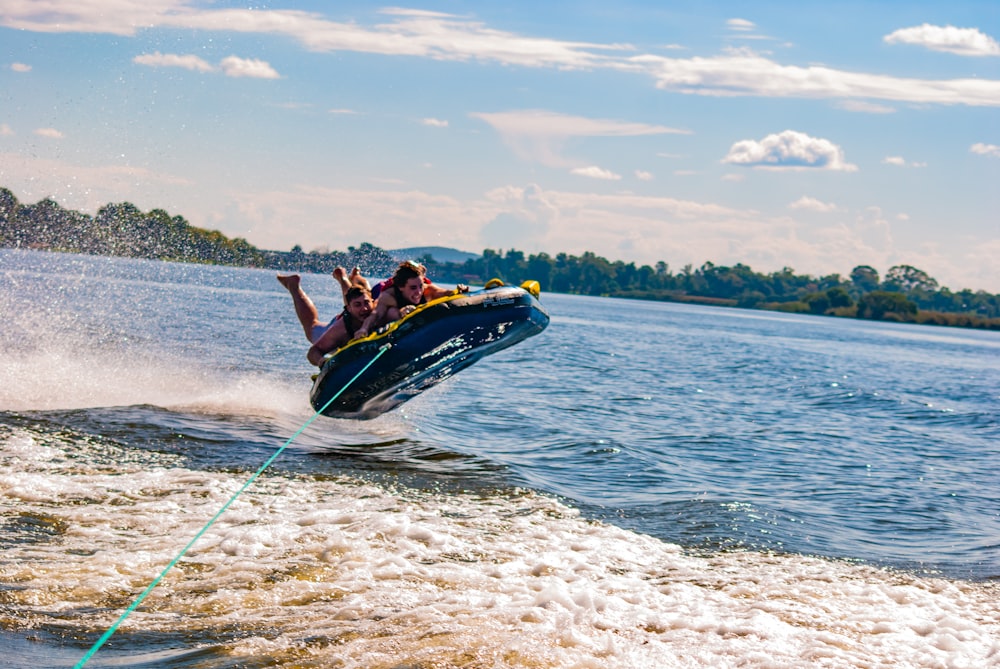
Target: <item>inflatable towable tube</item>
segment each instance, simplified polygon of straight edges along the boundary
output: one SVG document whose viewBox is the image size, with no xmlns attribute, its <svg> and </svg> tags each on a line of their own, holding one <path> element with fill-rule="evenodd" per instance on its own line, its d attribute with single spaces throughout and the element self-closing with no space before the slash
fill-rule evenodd
<svg viewBox="0 0 1000 669">
<path fill-rule="evenodd" d="M 368 419 L 390 410 L 488 355 L 511 346 L 543 331 L 548 325 L 549 317 L 538 301 L 538 282 L 526 281 L 521 287 L 507 286 L 495 278 L 483 290 L 439 298 L 419 307 L 401 319 L 387 325 L 363 339 L 353 341 L 326 356 L 310 393 L 310 402 L 315 410 L 331 417 Z M 379 352 L 388 343 L 388 348 L 358 379 L 351 381 Z M 330 401 L 346 384 L 346 388 L 334 401 Z"/>
</svg>

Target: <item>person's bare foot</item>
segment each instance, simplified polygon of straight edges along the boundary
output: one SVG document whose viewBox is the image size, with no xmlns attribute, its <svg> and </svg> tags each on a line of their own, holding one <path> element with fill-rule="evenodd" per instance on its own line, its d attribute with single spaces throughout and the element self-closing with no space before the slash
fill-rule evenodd
<svg viewBox="0 0 1000 669">
<path fill-rule="evenodd" d="M 297 274 L 293 274 L 289 275 L 277 275 L 277 280 L 291 292 L 297 290 L 300 284 L 300 276 Z"/>
<path fill-rule="evenodd" d="M 350 281 L 351 285 L 360 287 L 370 291 L 370 285 L 367 279 L 363 277 L 360 267 L 354 267 L 350 274 Z"/>
</svg>

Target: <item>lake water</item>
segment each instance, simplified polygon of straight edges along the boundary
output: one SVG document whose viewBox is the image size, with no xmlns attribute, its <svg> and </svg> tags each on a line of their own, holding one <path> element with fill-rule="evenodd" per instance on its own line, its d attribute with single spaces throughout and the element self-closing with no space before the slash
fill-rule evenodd
<svg viewBox="0 0 1000 669">
<path fill-rule="evenodd" d="M 553 322 L 543 334 L 486 359 L 398 409 L 369 422 L 317 418 L 210 528 L 92 658 L 87 667 L 408 667 L 1000 667 L 1000 334 L 988 332 L 542 293 Z M 0 249 L 0 667 L 72 667 L 270 456 L 310 418 L 307 346 L 286 291 L 266 272 Z M 307 274 L 302 284 L 327 316 L 340 309 L 332 278 Z"/>
</svg>

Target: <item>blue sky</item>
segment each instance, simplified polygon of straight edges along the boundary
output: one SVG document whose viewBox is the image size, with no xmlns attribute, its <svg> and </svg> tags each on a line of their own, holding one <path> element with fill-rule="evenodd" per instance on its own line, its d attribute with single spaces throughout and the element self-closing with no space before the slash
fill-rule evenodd
<svg viewBox="0 0 1000 669">
<path fill-rule="evenodd" d="M 478 252 L 485 248 L 596 254 L 642 264 L 746 264 L 765 273 L 786 266 L 805 274 L 848 273 L 857 264 L 917 266 L 950 288 L 1000 289 L 1000 2 L 935 2 L 422 2 L 395 5 L 353 2 L 232 3 L 191 0 L 0 0 L 0 182 L 26 204 L 51 196 L 65 207 L 94 213 L 104 203 L 129 201 L 144 210 L 159 208 L 267 249 L 345 249 L 367 240 L 385 248 L 440 245 Z"/>
</svg>

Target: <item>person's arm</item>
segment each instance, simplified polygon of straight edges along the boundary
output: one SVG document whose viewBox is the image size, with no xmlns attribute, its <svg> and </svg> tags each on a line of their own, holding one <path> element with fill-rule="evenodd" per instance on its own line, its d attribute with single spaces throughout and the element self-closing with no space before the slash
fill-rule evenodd
<svg viewBox="0 0 1000 669">
<path fill-rule="evenodd" d="M 383 293 L 379 298 L 374 309 L 371 313 L 365 320 L 360 327 L 355 330 L 354 338 L 356 339 L 365 337 L 382 324 L 387 321 L 386 315 L 391 307 L 395 306 L 395 302 L 389 293 Z"/>
<path fill-rule="evenodd" d="M 348 338 L 343 319 L 339 319 L 311 346 L 307 353 L 307 358 L 311 364 L 318 366 L 322 366 L 324 356 L 328 353 L 347 343 Z"/>
<path fill-rule="evenodd" d="M 442 297 L 451 296 L 469 292 L 469 287 L 463 284 L 458 284 L 455 289 L 445 289 L 435 284 L 431 283 L 425 286 L 424 293 L 425 297 L 429 300 L 436 299 Z"/>
</svg>

